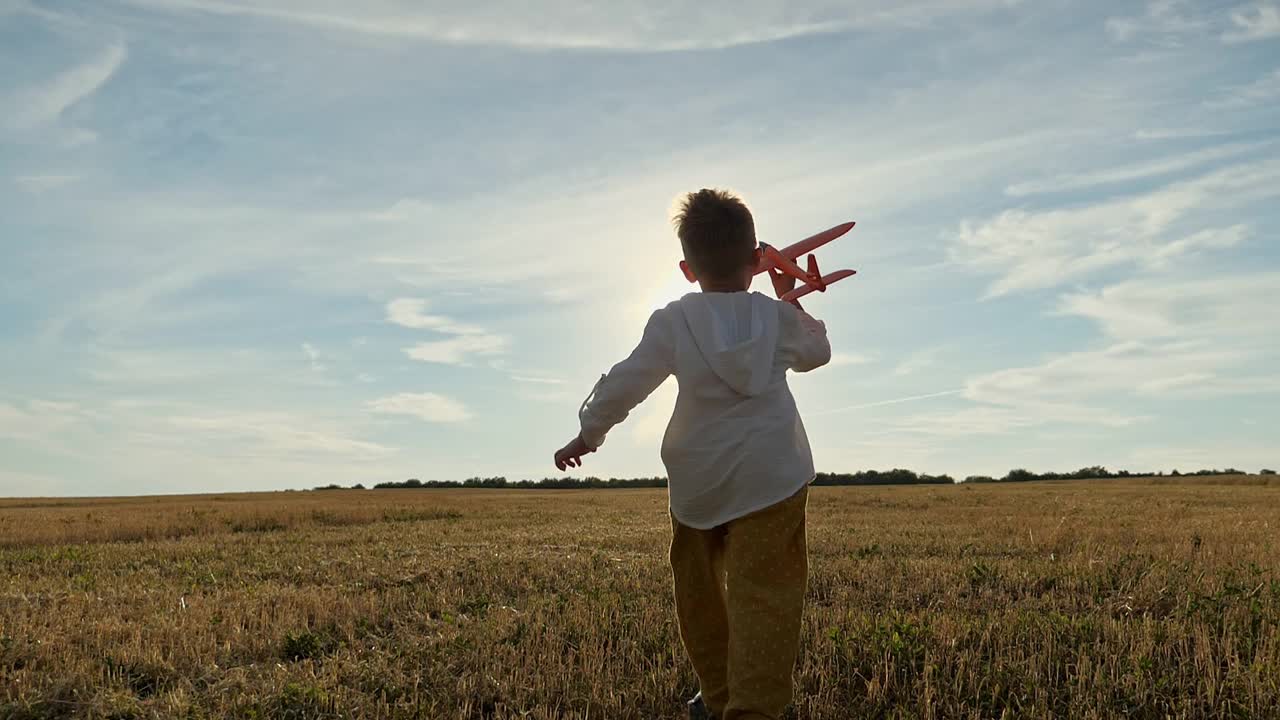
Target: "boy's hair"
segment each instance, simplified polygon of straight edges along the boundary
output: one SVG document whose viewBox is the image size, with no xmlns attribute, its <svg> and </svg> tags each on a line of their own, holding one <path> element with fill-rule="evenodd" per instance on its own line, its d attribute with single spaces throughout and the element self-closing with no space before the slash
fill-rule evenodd
<svg viewBox="0 0 1280 720">
<path fill-rule="evenodd" d="M 697 276 L 715 279 L 731 278 L 744 267 L 755 263 L 756 238 L 753 218 L 750 211 L 738 196 L 729 191 L 716 189 L 702 189 L 684 196 L 673 219 L 685 258 Z"/>
</svg>

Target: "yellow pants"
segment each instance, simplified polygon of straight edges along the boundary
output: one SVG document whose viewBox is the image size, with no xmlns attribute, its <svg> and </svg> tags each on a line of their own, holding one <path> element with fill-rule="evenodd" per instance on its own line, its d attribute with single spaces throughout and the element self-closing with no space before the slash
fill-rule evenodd
<svg viewBox="0 0 1280 720">
<path fill-rule="evenodd" d="M 805 518 L 808 486 L 784 501 L 708 530 L 689 529 L 672 517 L 673 539 L 670 551 L 677 616 L 681 637 L 698 678 L 704 702 L 719 720 L 777 720 L 792 697 L 792 671 L 797 658 L 808 571 Z"/>
</svg>

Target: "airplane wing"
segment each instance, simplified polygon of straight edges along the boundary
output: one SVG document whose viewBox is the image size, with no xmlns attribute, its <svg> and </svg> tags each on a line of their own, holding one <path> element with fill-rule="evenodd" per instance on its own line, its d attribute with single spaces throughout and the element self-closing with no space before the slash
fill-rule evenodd
<svg viewBox="0 0 1280 720">
<path fill-rule="evenodd" d="M 784 248 L 776 248 L 781 255 L 789 260 L 794 261 L 801 256 L 847 233 L 857 224 L 851 221 L 836 226 L 811 236 Z M 772 267 L 774 263 L 763 257 L 761 262 L 757 268 L 757 273 L 762 272 Z"/>
</svg>

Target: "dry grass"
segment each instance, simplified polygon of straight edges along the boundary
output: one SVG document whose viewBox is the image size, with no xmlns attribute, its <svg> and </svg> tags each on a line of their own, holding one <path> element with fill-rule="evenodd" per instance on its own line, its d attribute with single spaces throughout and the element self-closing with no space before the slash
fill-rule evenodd
<svg viewBox="0 0 1280 720">
<path fill-rule="evenodd" d="M 695 687 L 673 626 L 666 549 L 670 534 L 663 490 L 565 491 L 403 490 L 89 500 L 0 501 L 0 718 L 338 718 L 672 718 Z M 1196 479 L 1171 483 L 1137 480 L 945 487 L 814 488 L 810 500 L 811 578 L 795 717 L 1275 718 L 1280 704 L 1280 487 L 1251 479 Z"/>
</svg>

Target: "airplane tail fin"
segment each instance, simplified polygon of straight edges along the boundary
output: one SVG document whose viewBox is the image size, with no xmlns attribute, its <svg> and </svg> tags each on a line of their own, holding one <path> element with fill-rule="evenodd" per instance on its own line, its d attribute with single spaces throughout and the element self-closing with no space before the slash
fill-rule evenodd
<svg viewBox="0 0 1280 720">
<path fill-rule="evenodd" d="M 807 271 L 810 276 L 821 277 L 817 260 L 816 255 L 812 254 L 808 255 Z"/>
</svg>

